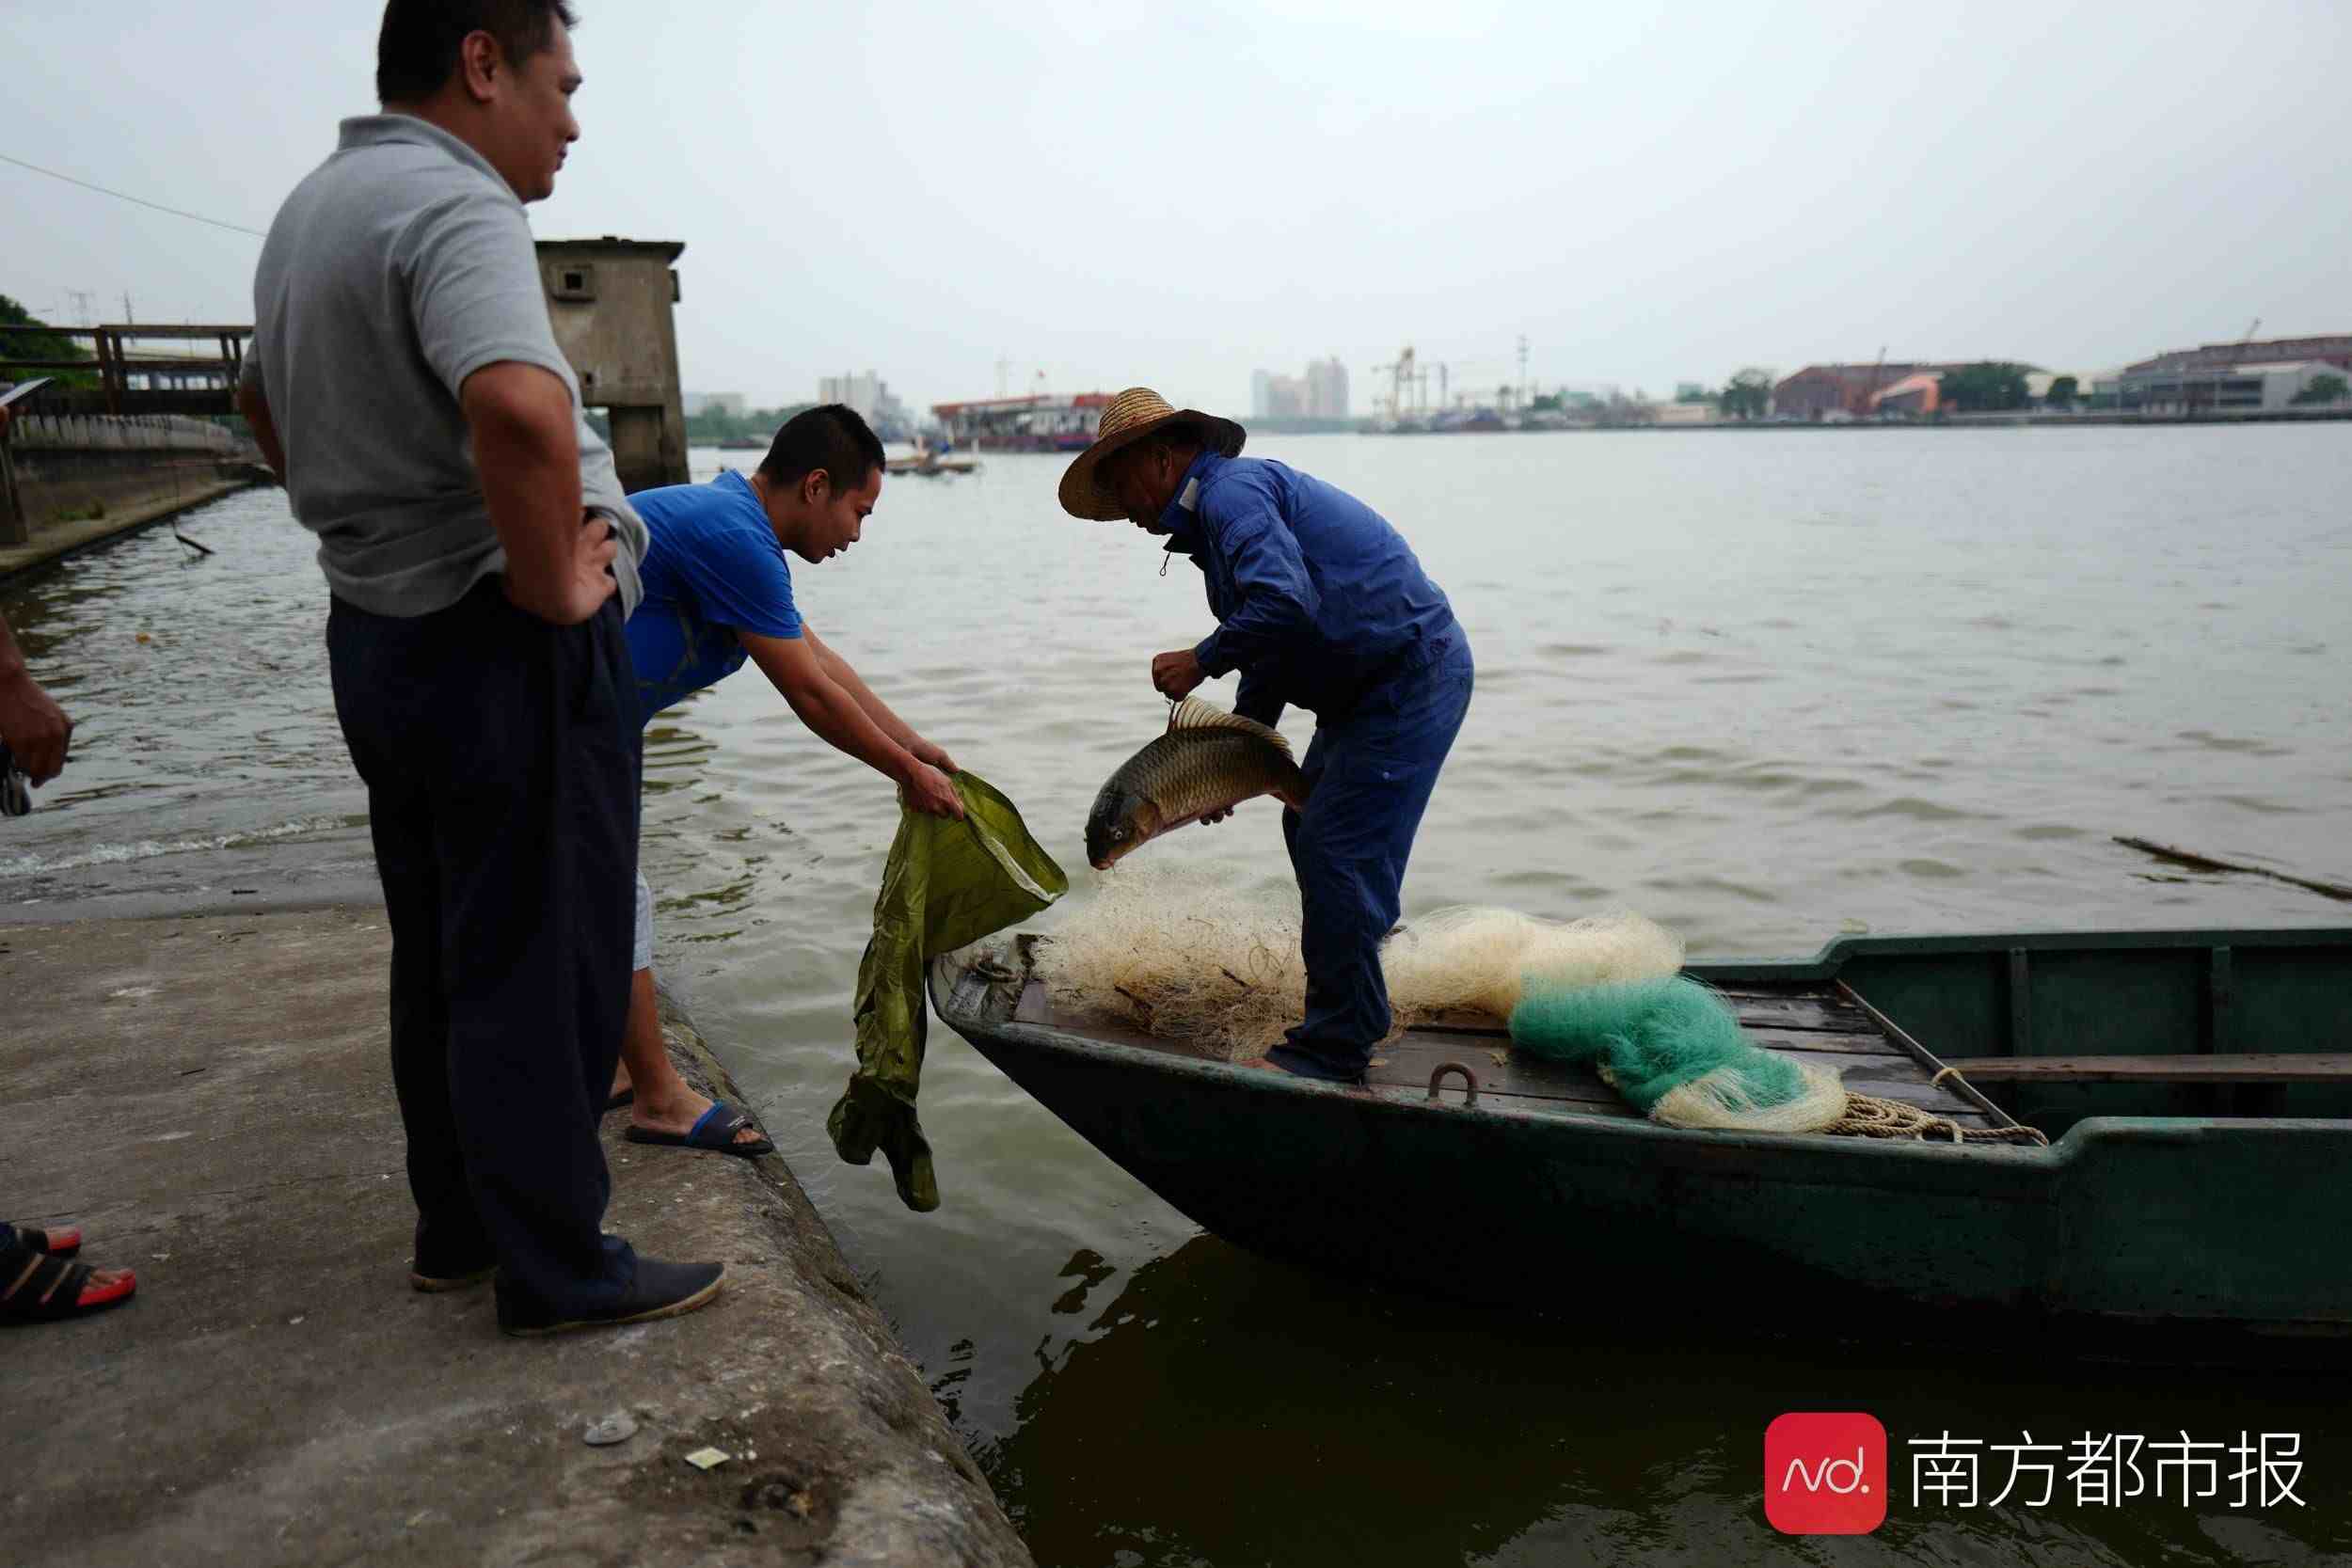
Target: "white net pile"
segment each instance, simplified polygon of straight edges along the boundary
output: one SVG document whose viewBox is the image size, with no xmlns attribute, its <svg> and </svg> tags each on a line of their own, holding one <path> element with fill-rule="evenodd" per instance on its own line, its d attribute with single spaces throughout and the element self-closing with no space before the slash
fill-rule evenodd
<svg viewBox="0 0 2352 1568">
<path fill-rule="evenodd" d="M 1124 1023 L 1228 1057 L 1259 1054 L 1303 1015 L 1304 992 L 1296 892 L 1285 884 L 1243 892 L 1194 868 L 1127 866 L 1105 879 L 1094 897 L 1076 907 L 1034 954 L 1035 971 L 1061 1010 Z M 1474 1015 L 1501 1028 L 1531 974 L 1569 986 L 1652 978 L 1676 974 L 1684 957 L 1681 940 L 1645 917 L 1622 911 L 1573 921 L 1548 920 L 1488 907 L 1455 906 L 1409 919 L 1388 940 L 1382 957 L 1397 1031 L 1440 1017 Z"/>
</svg>

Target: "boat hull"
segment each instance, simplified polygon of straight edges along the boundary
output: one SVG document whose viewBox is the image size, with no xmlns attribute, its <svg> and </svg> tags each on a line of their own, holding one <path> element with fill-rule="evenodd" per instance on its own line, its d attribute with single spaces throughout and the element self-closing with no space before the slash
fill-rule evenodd
<svg viewBox="0 0 2352 1568">
<path fill-rule="evenodd" d="M 2336 1212 L 2352 1185 L 2352 1121 L 2321 1118 L 2090 1117 L 2049 1147 L 1711 1132 L 1461 1098 L 1317 1085 L 1265 1069 L 1187 1057 L 1011 1019 L 984 980 L 945 966 L 933 972 L 933 1000 L 944 1021 L 1112 1161 L 1212 1233 L 1268 1256 L 1468 1300 L 1563 1310 L 1705 1311 L 1753 1320 L 1811 1314 L 1862 1302 L 1902 1310 L 1990 1315 L 2013 1323 L 2231 1329 L 2335 1338 L 2352 1334 L 2352 1255 L 2312 1233 L 2312 1216 Z"/>
</svg>

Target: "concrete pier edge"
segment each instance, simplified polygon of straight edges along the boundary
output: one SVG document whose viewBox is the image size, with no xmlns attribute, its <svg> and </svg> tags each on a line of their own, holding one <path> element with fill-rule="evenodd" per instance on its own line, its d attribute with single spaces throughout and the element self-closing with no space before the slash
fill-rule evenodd
<svg viewBox="0 0 2352 1568">
<path fill-rule="evenodd" d="M 724 1259 L 730 1279 L 718 1304 L 683 1319 L 530 1342 L 498 1333 L 489 1287 L 429 1296 L 407 1288 L 410 1208 L 385 1040 L 389 938 L 380 906 L 345 905 L 0 924 L 0 1214 L 24 1223 L 81 1222 L 91 1263 L 137 1269 L 139 1297 L 87 1320 L 14 1329 L 0 1439 L 0 1518 L 46 1560 L 85 1563 L 776 1563 L 1029 1565 L 1031 1559 L 922 1380 L 780 1156 L 755 1161 L 626 1143 L 626 1111 L 601 1124 L 615 1190 L 607 1227 L 655 1256 Z M 703 1091 L 749 1105 L 675 994 L 663 994 L 663 1027 L 679 1069 Z M 613 1447 L 586 1444 L 590 1425 L 619 1415 L 636 1431 Z M 686 1461 L 707 1448 L 726 1457 L 707 1471 Z"/>
<path fill-rule="evenodd" d="M 262 483 L 258 478 L 212 481 L 197 490 L 128 507 L 117 515 L 65 523 L 47 523 L 34 530 L 30 543 L 0 546 L 0 589 L 47 570 L 70 559 L 110 545 L 161 522 Z"/>
</svg>

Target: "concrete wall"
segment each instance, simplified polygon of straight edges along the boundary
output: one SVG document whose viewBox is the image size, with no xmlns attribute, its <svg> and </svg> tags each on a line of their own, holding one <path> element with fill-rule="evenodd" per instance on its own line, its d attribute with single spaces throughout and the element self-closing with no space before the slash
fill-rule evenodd
<svg viewBox="0 0 2352 1568">
<path fill-rule="evenodd" d="M 260 456 L 250 441 L 217 424 L 181 416 L 24 416 L 10 423 L 8 458 L 25 531 L 36 531 L 69 518 L 108 515 L 205 488 L 241 476 Z M 9 534 L 8 519 L 0 518 L 0 538 Z"/>
</svg>

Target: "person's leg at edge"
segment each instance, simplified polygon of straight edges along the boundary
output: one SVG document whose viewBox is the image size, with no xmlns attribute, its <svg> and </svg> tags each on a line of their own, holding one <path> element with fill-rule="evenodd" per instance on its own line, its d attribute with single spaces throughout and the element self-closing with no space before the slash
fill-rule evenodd
<svg viewBox="0 0 2352 1568">
<path fill-rule="evenodd" d="M 1308 976 L 1305 1016 L 1268 1058 L 1298 1074 L 1359 1082 L 1392 1020 L 1377 949 L 1400 914 L 1402 883 L 1418 827 L 1468 707 L 1473 680 L 1472 659 L 1457 631 L 1455 648 L 1391 690 L 1371 695 L 1359 714 L 1327 733 L 1319 727 L 1309 764 L 1322 763 L 1304 814 L 1285 812 L 1284 830 L 1302 895 L 1302 953 Z"/>
<path fill-rule="evenodd" d="M 496 1259 L 469 1186 L 451 1098 L 447 1004 L 440 979 L 440 881 L 428 795 L 400 736 L 428 716 L 405 710 L 403 698 L 418 689 L 405 673 L 429 627 L 371 615 L 338 602 L 331 607 L 327 629 L 331 681 L 338 717 L 356 768 L 369 791 L 371 833 L 392 940 L 389 984 L 389 1044 L 394 1086 L 405 1134 L 407 1176 L 418 1212 L 411 1273 L 419 1282 L 454 1281 L 478 1275 Z"/>
<path fill-rule="evenodd" d="M 619 1069 L 610 1085 L 610 1099 L 629 1092 L 632 1125 L 644 1131 L 685 1136 L 711 1111 L 714 1102 L 693 1090 L 672 1063 L 660 1026 L 651 963 L 651 891 L 641 870 L 638 876 L 634 968 Z M 746 1147 L 766 1142 L 757 1127 L 748 1123 L 737 1132 L 732 1141 Z"/>
<path fill-rule="evenodd" d="M 437 872 L 435 893 L 450 1105 L 469 1192 L 500 1262 L 500 1291 L 540 1319 L 569 1319 L 612 1309 L 635 1281 L 634 1253 L 599 1228 L 610 1190 L 582 1060 L 601 1045 L 601 1073 L 609 1075 L 627 999 L 617 974 L 627 956 L 628 860 L 622 851 L 606 912 L 575 867 L 583 853 L 580 799 L 596 799 L 607 816 L 634 781 L 615 742 L 599 758 L 582 754 L 594 664 L 580 628 L 553 628 L 509 605 L 493 578 L 434 619 L 430 641 L 415 647 L 399 689 L 414 708 L 394 738 L 428 788 Z M 604 1018 L 596 1017 L 578 973 L 582 937 L 601 917 L 613 971 Z M 608 838 L 634 829 L 628 817 Z"/>
<path fill-rule="evenodd" d="M 1386 1034 L 1391 1018 L 1376 951 L 1394 918 L 1394 887 L 1384 888 L 1374 863 L 1389 835 L 1380 816 L 1393 807 L 1385 780 L 1357 760 L 1361 736 L 1336 733 L 1327 750 L 1327 765 L 1302 813 L 1285 816 L 1285 829 L 1301 900 L 1301 953 L 1306 974 L 1305 1016 L 1268 1054 L 1278 1066 L 1303 1076 L 1360 1082 L 1375 1045 Z"/>
<path fill-rule="evenodd" d="M 642 733 L 619 601 L 611 598 L 588 624 L 554 630 L 553 644 L 524 641 L 548 654 L 550 777 L 542 777 L 545 890 L 525 886 L 514 896 L 538 913 L 554 947 L 547 986 L 561 1016 L 551 1047 L 560 1061 L 568 1044 L 571 1078 L 547 1084 L 550 1131 L 562 1137 L 541 1142 L 548 1157 L 568 1164 L 569 1186 L 601 1215 L 612 1186 L 596 1131 L 600 1109 L 619 1058 L 629 1008 L 632 917 L 642 782 Z M 726 1272 L 721 1263 L 672 1263 L 638 1255 L 615 1236 L 597 1241 L 610 1270 L 590 1292 L 564 1281 L 564 1294 L 551 1293 L 501 1262 L 500 1325 L 510 1333 L 530 1334 L 690 1311 L 716 1298 Z M 501 1148 L 510 1180 L 522 1165 L 511 1148 Z M 488 1162 L 475 1157 L 469 1143 L 469 1167 L 478 1177 Z M 469 1122 L 469 1139 L 485 1129 Z"/>
</svg>

